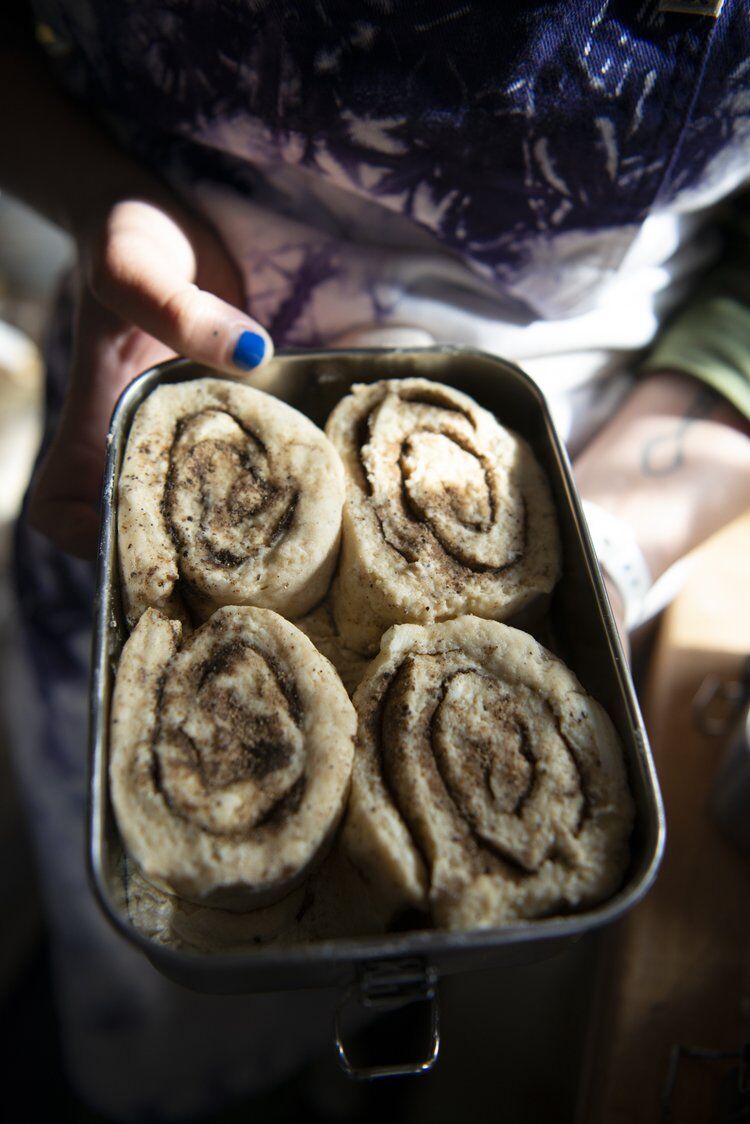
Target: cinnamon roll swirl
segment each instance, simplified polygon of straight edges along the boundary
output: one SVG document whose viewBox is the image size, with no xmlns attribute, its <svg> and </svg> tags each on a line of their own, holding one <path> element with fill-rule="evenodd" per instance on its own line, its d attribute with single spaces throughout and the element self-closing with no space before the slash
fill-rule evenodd
<svg viewBox="0 0 750 1124">
<path fill-rule="evenodd" d="M 325 431 L 342 457 L 347 477 L 347 497 L 344 510 L 342 555 L 333 593 L 335 622 L 345 645 L 365 653 L 375 652 L 382 633 L 395 622 L 429 623 L 467 613 L 504 620 L 552 590 L 560 570 L 559 539 L 552 499 L 546 479 L 526 442 L 503 427 L 468 396 L 446 386 L 415 378 L 355 386 L 330 415 Z"/>
<path fill-rule="evenodd" d="M 429 910 L 438 926 L 459 929 L 501 925 L 577 908 L 603 899 L 616 890 L 625 868 L 633 813 L 619 740 L 603 708 L 585 693 L 572 671 L 525 633 L 497 622 L 470 616 L 431 626 L 397 625 L 384 636 L 380 653 L 353 696 L 359 722 L 351 794 L 342 839 L 353 861 L 395 913 L 404 908 Z"/>
<path fill-rule="evenodd" d="M 321 859 L 341 816 L 349 787 L 356 720 L 351 702 L 332 667 L 297 628 L 270 610 L 225 606 L 181 644 L 181 624 L 147 609 L 124 647 L 117 674 L 111 712 L 110 787 L 113 805 L 124 846 L 150 883 L 194 902 L 236 910 L 268 904 L 286 895 Z"/>
<path fill-rule="evenodd" d="M 118 532 L 123 598 L 131 627 L 148 606 L 159 608 L 172 617 L 206 619 L 217 605 L 248 604 L 269 608 L 293 618 L 310 610 L 326 593 L 337 557 L 344 486 L 341 462 L 322 432 L 301 413 L 268 394 L 228 380 L 208 378 L 158 387 L 137 410 L 131 429 L 119 483 Z"/>
</svg>

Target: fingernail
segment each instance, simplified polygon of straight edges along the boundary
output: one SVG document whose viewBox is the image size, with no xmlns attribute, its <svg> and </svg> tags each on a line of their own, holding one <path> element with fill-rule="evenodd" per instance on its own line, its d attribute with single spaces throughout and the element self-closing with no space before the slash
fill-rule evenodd
<svg viewBox="0 0 750 1124">
<path fill-rule="evenodd" d="M 250 370 L 258 366 L 264 359 L 266 352 L 266 342 L 263 336 L 250 330 L 245 330 L 240 335 L 233 352 L 232 361 L 235 366 L 243 370 Z"/>
</svg>

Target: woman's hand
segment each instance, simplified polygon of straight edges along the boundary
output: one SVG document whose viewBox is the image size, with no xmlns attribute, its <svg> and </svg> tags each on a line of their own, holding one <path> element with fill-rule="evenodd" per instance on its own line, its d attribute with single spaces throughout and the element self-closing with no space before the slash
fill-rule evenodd
<svg viewBox="0 0 750 1124">
<path fill-rule="evenodd" d="M 119 148 L 107 131 L 58 86 L 28 37 L 0 43 L 0 186 L 70 232 L 78 249 L 78 308 L 74 353 L 62 420 L 34 488 L 29 512 L 34 525 L 65 549 L 88 558 L 95 552 L 105 436 L 113 405 L 126 383 L 154 363 L 176 353 L 227 371 L 247 371 L 266 361 L 272 355 L 272 343 L 261 327 L 241 311 L 244 295 L 240 276 L 222 241 L 208 225 L 182 205 L 160 178 Z"/>
<path fill-rule="evenodd" d="M 680 372 L 657 372 L 638 382 L 625 403 L 576 460 L 575 473 L 580 495 L 626 521 L 637 540 L 654 581 L 678 560 L 747 509 L 750 492 L 750 446 L 747 423 L 732 406 L 699 381 Z M 624 604 L 613 582 L 607 582 L 611 604 L 621 636 L 626 639 Z"/>
<path fill-rule="evenodd" d="M 182 207 L 165 192 L 157 202 L 134 199 L 116 201 L 101 216 L 86 214 L 85 225 L 72 229 L 79 250 L 78 303 L 73 359 L 61 421 L 51 447 L 39 471 L 30 504 L 31 523 L 62 548 L 81 557 L 94 557 L 98 533 L 99 499 L 109 419 L 118 396 L 134 377 L 160 360 L 179 354 L 235 374 L 258 367 L 273 355 L 273 344 L 263 328 L 240 311 L 244 296 L 240 275 L 223 244 L 211 228 Z"/>
</svg>

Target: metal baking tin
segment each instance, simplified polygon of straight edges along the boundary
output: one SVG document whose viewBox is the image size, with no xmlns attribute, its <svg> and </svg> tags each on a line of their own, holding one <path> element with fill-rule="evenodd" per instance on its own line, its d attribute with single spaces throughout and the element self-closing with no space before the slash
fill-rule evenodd
<svg viewBox="0 0 750 1124">
<path fill-rule="evenodd" d="M 392 980 L 398 996 L 415 998 L 414 986 L 425 995 L 424 983 L 446 973 L 488 966 L 508 966 L 544 957 L 585 932 L 619 918 L 644 896 L 654 879 L 663 849 L 665 831 L 662 805 L 644 727 L 573 481 L 566 451 L 556 433 L 541 391 L 521 370 L 504 361 L 469 349 L 439 348 L 283 352 L 248 381 L 294 405 L 320 425 L 352 383 L 374 381 L 386 377 L 427 377 L 464 391 L 530 442 L 550 481 L 559 516 L 564 558 L 562 577 L 553 596 L 550 612 L 555 633 L 566 640 L 560 652 L 590 693 L 606 707 L 622 739 L 636 811 L 630 865 L 622 888 L 610 900 L 586 911 L 499 928 L 461 932 L 429 931 L 402 932 L 369 938 L 341 939 L 283 948 L 268 946 L 237 954 L 197 954 L 161 946 L 137 931 L 127 916 L 121 874 L 123 853 L 108 793 L 108 737 L 110 700 L 115 671 L 126 633 L 120 602 L 116 536 L 116 485 L 131 422 L 137 407 L 157 385 L 216 374 L 188 360 L 176 360 L 147 371 L 125 390 L 115 410 L 108 439 L 100 544 L 91 685 L 88 863 L 94 891 L 105 916 L 128 941 L 140 949 L 161 973 L 192 989 L 220 994 L 335 986 L 372 998 L 367 980 L 377 979 L 380 990 Z M 400 990 L 395 981 L 405 978 L 412 983 Z"/>
</svg>

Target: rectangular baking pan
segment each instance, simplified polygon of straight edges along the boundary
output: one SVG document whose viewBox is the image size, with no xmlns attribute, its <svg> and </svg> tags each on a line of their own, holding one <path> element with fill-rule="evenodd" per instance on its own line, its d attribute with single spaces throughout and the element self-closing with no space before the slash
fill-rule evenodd
<svg viewBox="0 0 750 1124">
<path fill-rule="evenodd" d="M 507 966 L 547 956 L 583 933 L 621 917 L 646 893 L 656 874 L 663 848 L 665 830 L 661 801 L 644 727 L 573 481 L 566 451 L 557 435 L 542 393 L 522 371 L 505 361 L 472 350 L 440 347 L 420 349 L 378 349 L 351 351 L 310 351 L 281 353 L 248 382 L 294 405 L 321 426 L 333 407 L 353 383 L 414 376 L 430 378 L 466 392 L 531 444 L 549 479 L 557 506 L 563 547 L 563 572 L 551 602 L 550 617 L 558 653 L 578 675 L 586 690 L 607 708 L 622 741 L 636 810 L 629 868 L 620 891 L 605 903 L 582 912 L 495 929 L 460 932 L 417 931 L 280 948 L 270 945 L 238 954 L 206 955 L 163 947 L 138 932 L 129 920 L 124 897 L 122 848 L 108 794 L 108 736 L 110 700 L 117 663 L 126 634 L 120 600 L 116 536 L 117 482 L 131 422 L 138 406 L 157 385 L 216 374 L 189 360 L 176 360 L 147 371 L 125 390 L 113 414 L 108 442 L 99 555 L 91 685 L 89 810 L 89 866 L 94 892 L 106 917 L 128 941 L 140 948 L 160 972 L 189 988 L 218 994 L 353 985 L 355 980 L 420 975 L 430 979 L 445 973 L 488 966 Z"/>
</svg>

